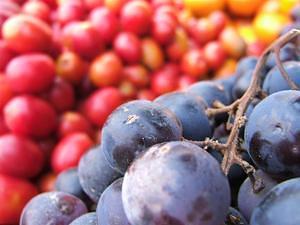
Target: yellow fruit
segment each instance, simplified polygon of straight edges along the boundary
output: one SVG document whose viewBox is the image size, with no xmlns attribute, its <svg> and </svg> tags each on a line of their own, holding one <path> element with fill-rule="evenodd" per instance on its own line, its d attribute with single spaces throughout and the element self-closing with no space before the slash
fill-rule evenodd
<svg viewBox="0 0 300 225">
<path fill-rule="evenodd" d="M 254 28 L 256 34 L 259 39 L 260 40 L 266 44 L 270 44 L 272 42 L 279 36 L 280 32 L 286 24 L 288 24 L 290 21 L 289 17 L 285 15 L 277 13 L 261 13 L 256 16 L 256 17 L 253 24 Z"/>
<path fill-rule="evenodd" d="M 225 4 L 225 0 L 183 0 L 184 4 L 184 6 L 194 14 L 194 15 L 199 16 L 206 16 L 208 15 L 212 12 L 217 10 L 221 10 L 224 8 Z"/>
<path fill-rule="evenodd" d="M 280 12 L 287 14 L 289 14 L 289 13 L 296 4 L 299 3 L 299 0 L 280 0 L 279 3 L 280 8 Z"/>
<path fill-rule="evenodd" d="M 265 0 L 227 0 L 227 6 L 230 12 L 235 15 L 240 16 L 246 17 L 254 15 L 258 10 L 260 6 L 264 1 Z"/>
</svg>

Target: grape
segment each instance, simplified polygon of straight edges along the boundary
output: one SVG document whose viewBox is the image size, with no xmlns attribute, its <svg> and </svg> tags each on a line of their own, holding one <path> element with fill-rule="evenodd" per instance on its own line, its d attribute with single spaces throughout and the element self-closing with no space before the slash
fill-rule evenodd
<svg viewBox="0 0 300 225">
<path fill-rule="evenodd" d="M 281 62 L 289 61 L 293 60 L 297 60 L 297 54 L 296 49 L 297 49 L 295 45 L 291 43 L 289 43 L 285 45 L 280 51 L 279 57 Z M 270 69 L 276 66 L 275 53 L 272 52 L 268 57 L 266 63 L 265 63 L 268 69 Z"/>
<path fill-rule="evenodd" d="M 182 127 L 180 122 L 172 112 L 159 104 L 144 100 L 136 100 L 124 104 L 119 107 L 112 113 L 102 129 L 102 133 L 101 144 L 106 158 L 112 167 L 124 174 L 127 168 L 137 155 L 149 147 L 155 144 L 167 141 L 174 141 L 182 139 Z"/>
<path fill-rule="evenodd" d="M 103 150 L 99 147 L 95 147 L 95 148 L 86 153 L 81 159 L 79 163 L 78 170 L 79 180 L 82 187 L 85 193 L 96 203 L 98 202 L 103 191 L 115 180 L 122 175 L 110 167 L 104 155 Z"/>
<path fill-rule="evenodd" d="M 249 221 L 251 217 L 251 215 L 255 207 L 262 201 L 264 197 L 268 192 L 270 190 L 278 183 L 267 175 L 267 174 L 260 170 L 256 170 L 256 175 L 263 180 L 264 187 L 265 188 L 258 192 L 259 193 L 254 193 L 253 191 L 252 184 L 249 178 L 246 179 L 240 187 L 239 193 L 238 196 L 238 206 L 240 210 L 247 220 Z"/>
<path fill-rule="evenodd" d="M 240 60 L 237 66 L 236 71 L 237 76 L 239 77 L 245 73 L 246 72 L 250 70 L 252 70 L 254 69 L 256 65 L 258 60 L 257 57 L 253 56 L 247 56 L 249 57 L 244 57 L 244 58 Z"/>
<path fill-rule="evenodd" d="M 276 66 L 271 70 L 269 71 L 263 83 L 263 89 L 267 94 L 271 94 L 280 91 L 285 90 L 289 90 L 291 89 L 287 82 L 282 76 L 277 66 Z M 300 86 L 300 75 L 299 77 L 300 69 L 300 62 L 296 61 L 288 61 L 283 63 L 283 66 L 290 78 L 294 81 L 297 86 Z"/>
<path fill-rule="evenodd" d="M 259 103 L 256 106 L 251 114 L 245 127 L 245 139 L 246 147 L 253 161 L 259 168 L 277 178 L 286 178 L 300 176 L 300 113 L 300 91 L 289 90 L 275 93 L 267 97 Z"/>
<path fill-rule="evenodd" d="M 122 201 L 122 188 L 123 178 L 119 178 L 119 179 L 113 182 L 103 193 L 100 199 L 98 204 L 97 209 L 98 224 L 103 225 L 130 225 L 130 224 L 125 214 Z"/>
<path fill-rule="evenodd" d="M 248 223 L 241 213 L 237 210 L 235 208 L 229 207 L 229 208 L 225 222 L 225 225 L 248 225 Z"/>
<path fill-rule="evenodd" d="M 234 100 L 235 100 L 243 96 L 244 92 L 245 93 L 249 86 L 252 78 L 253 70 L 249 70 L 245 72 L 238 78 L 237 79 L 232 89 L 232 95 Z"/>
<path fill-rule="evenodd" d="M 232 94 L 232 89 L 237 78 L 237 76 L 233 75 L 232 75 L 228 77 L 223 79 L 216 80 L 217 83 L 221 84 L 224 88 L 227 95 L 229 99 L 229 103 L 232 103 L 233 99 Z"/>
<path fill-rule="evenodd" d="M 190 86 L 187 90 L 188 92 L 193 93 L 203 98 L 207 103 L 209 107 L 212 107 L 214 102 L 216 101 L 220 101 L 222 103 L 226 105 L 228 105 L 230 101 L 229 97 L 226 92 L 224 86 L 219 83 L 211 81 L 200 81 Z"/>
<path fill-rule="evenodd" d="M 68 169 L 60 173 L 57 178 L 55 184 L 55 190 L 58 191 L 65 192 L 73 195 L 79 198 L 84 201 L 86 201 L 88 198 L 82 188 L 79 182 L 78 171 L 77 173 L 77 168 L 70 168 L 72 169 Z"/>
<path fill-rule="evenodd" d="M 271 190 L 254 210 L 252 214 L 250 224 L 253 225 L 300 225 L 300 209 L 299 205 L 300 199 L 300 178 L 296 178 L 284 182 L 277 185 L 273 188 Z"/>
<path fill-rule="evenodd" d="M 88 213 L 81 216 L 74 220 L 70 225 L 98 225 L 97 221 L 97 217 L 95 212 L 91 212 L 93 213 Z"/>
<path fill-rule="evenodd" d="M 83 202 L 75 196 L 62 192 L 48 192 L 37 195 L 29 201 L 23 210 L 20 221 L 20 225 L 54 225 L 68 225 L 75 219 L 83 214 L 87 213 L 87 209 Z"/>
<path fill-rule="evenodd" d="M 212 127 L 208 118 L 205 112 L 206 104 L 202 98 L 191 93 L 181 92 L 172 92 L 174 93 L 169 93 L 161 96 L 156 99 L 155 98 L 155 102 L 171 110 L 177 117 L 180 121 L 182 125 L 183 129 L 183 137 L 190 140 L 203 140 L 208 137 L 211 137 L 212 133 Z"/>
<path fill-rule="evenodd" d="M 217 225 L 222 223 L 225 219 L 230 202 L 230 190 L 228 180 L 221 170 L 219 163 L 208 153 L 201 148 L 189 142 L 175 141 L 154 145 L 137 158 L 128 169 L 124 177 L 122 193 L 122 198 L 125 212 L 131 224 L 146 225 L 156 225 L 160 224 L 167 225 Z"/>
</svg>

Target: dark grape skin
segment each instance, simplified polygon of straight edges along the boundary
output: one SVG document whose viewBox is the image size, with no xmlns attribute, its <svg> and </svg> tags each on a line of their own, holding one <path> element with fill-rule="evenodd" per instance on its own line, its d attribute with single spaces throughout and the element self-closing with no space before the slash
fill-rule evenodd
<svg viewBox="0 0 300 225">
<path fill-rule="evenodd" d="M 254 163 L 261 169 L 274 177 L 281 179 L 285 179 L 297 176 L 300 176 L 300 112 L 300 91 L 290 90 L 275 93 L 265 98 L 255 107 L 248 120 L 245 127 L 245 139 L 246 147 Z"/>
<path fill-rule="evenodd" d="M 289 90 L 291 89 L 287 82 L 282 76 L 277 66 L 275 67 L 269 71 L 263 83 L 263 91 L 267 93 L 268 95 L 276 92 L 285 90 Z M 290 78 L 294 81 L 297 86 L 300 86 L 300 75 L 299 77 L 300 69 L 300 62 L 298 61 L 288 61 L 283 63 L 283 66 Z"/>
<path fill-rule="evenodd" d="M 85 205 L 81 200 L 74 196 L 63 192 L 46 192 L 36 196 L 29 201 L 23 210 L 20 221 L 20 225 L 44 225 L 48 224 L 63 225 L 69 225 L 73 220 L 86 213 L 87 213 L 87 209 Z"/>
<path fill-rule="evenodd" d="M 102 129 L 101 145 L 106 158 L 112 167 L 121 173 L 124 174 L 127 168 L 130 164 L 139 154 L 152 145 L 168 141 L 174 141 L 182 139 L 182 125 L 176 116 L 168 109 L 156 103 L 144 100 L 134 100 L 126 103 L 118 107 L 109 117 Z"/>
<path fill-rule="evenodd" d="M 227 94 L 223 85 L 217 82 L 213 81 L 200 81 L 190 86 L 187 90 L 187 92 L 193 93 L 201 97 L 205 100 L 209 107 L 212 107 L 215 101 L 219 101 L 225 105 L 229 105 L 230 101 L 228 94 Z"/>
<path fill-rule="evenodd" d="M 297 60 L 297 56 L 296 47 L 293 43 L 288 43 L 280 50 L 280 54 L 279 55 L 281 62 Z M 275 53 L 272 52 L 268 57 L 265 64 L 268 70 L 272 69 L 275 65 L 276 67 Z"/>
<path fill-rule="evenodd" d="M 207 106 L 204 100 L 200 97 L 191 93 L 183 92 L 176 92 L 165 94 L 155 99 L 154 102 L 155 102 L 167 108 L 173 112 L 181 122 L 183 129 L 183 137 L 189 140 L 200 141 L 212 136 L 212 126 L 205 112 Z"/>
<path fill-rule="evenodd" d="M 243 58 L 242 58 L 237 65 L 236 69 L 236 73 L 238 77 L 242 76 L 244 73 L 250 70 L 253 70 L 255 67 L 257 63 L 258 59 L 257 57 L 253 56 L 248 56 Z"/>
<path fill-rule="evenodd" d="M 97 206 L 97 214 L 98 224 L 103 225 L 130 225 L 130 224 L 124 211 L 122 200 L 122 188 L 123 178 L 120 178 L 115 181 L 105 190 L 101 196 L 101 197 Z"/>
<path fill-rule="evenodd" d="M 248 223 L 244 217 L 239 211 L 232 207 L 229 207 L 229 208 L 226 219 L 224 225 L 248 225 Z"/>
<path fill-rule="evenodd" d="M 263 180 L 264 187 L 261 191 L 257 193 L 253 192 L 252 184 L 249 178 L 246 179 L 240 187 L 239 193 L 238 196 L 238 207 L 247 220 L 250 221 L 251 215 L 255 207 L 262 201 L 265 196 L 272 188 L 278 184 L 278 182 L 273 179 L 268 175 L 262 171 L 261 170 L 257 170 L 255 175 Z"/>
<path fill-rule="evenodd" d="M 104 155 L 104 153 L 100 146 L 97 146 L 86 153 L 80 160 L 78 168 L 79 181 L 85 193 L 97 204 L 102 193 L 113 181 L 122 176 L 121 174 L 110 167 Z"/>
<path fill-rule="evenodd" d="M 215 81 L 220 84 L 224 87 L 224 88 L 229 100 L 229 104 L 233 102 L 232 91 L 232 89 L 237 78 L 238 77 L 234 74 L 233 74 L 228 77 L 221 79 Z"/>
<path fill-rule="evenodd" d="M 250 225 L 296 225 L 300 224 L 300 209 L 299 205 L 300 199 L 300 178 L 294 178 L 281 183 L 272 188 L 260 203 L 254 210 L 251 217 Z"/>
<path fill-rule="evenodd" d="M 56 179 L 55 184 L 55 190 L 58 191 L 65 192 L 73 195 L 84 201 L 84 202 L 88 200 L 88 197 L 83 190 L 80 184 L 78 174 L 78 169 L 76 168 L 70 168 L 60 173 Z"/>
<path fill-rule="evenodd" d="M 88 213 L 81 216 L 74 220 L 70 225 L 98 225 L 97 221 L 97 217 L 95 212 L 90 212 L 92 213 Z"/>
<path fill-rule="evenodd" d="M 244 92 L 245 93 L 249 86 L 252 78 L 253 70 L 249 70 L 247 71 L 246 71 L 242 74 L 240 76 L 236 81 L 232 89 L 232 95 L 234 100 L 235 100 L 243 96 Z"/>
<path fill-rule="evenodd" d="M 230 204 L 230 190 L 228 180 L 221 170 L 219 164 L 211 155 L 201 148 L 189 142 L 177 141 L 154 145 L 138 157 L 132 164 L 127 171 L 124 178 L 122 189 L 122 198 L 125 212 L 130 223 L 142 225 L 156 225 L 160 224 L 167 225 L 214 225 L 223 223 Z"/>
</svg>

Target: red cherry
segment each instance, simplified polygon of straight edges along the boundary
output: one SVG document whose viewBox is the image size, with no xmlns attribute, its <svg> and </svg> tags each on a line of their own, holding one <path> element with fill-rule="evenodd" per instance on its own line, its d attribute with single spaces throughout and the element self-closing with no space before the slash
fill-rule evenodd
<svg viewBox="0 0 300 225">
<path fill-rule="evenodd" d="M 84 133 L 74 133 L 65 137 L 58 143 L 53 152 L 51 161 L 52 167 L 54 172 L 59 173 L 69 168 L 75 167 L 77 166 L 82 155 L 92 147 L 94 143 L 88 135 Z"/>
<path fill-rule="evenodd" d="M 222 66 L 226 59 L 226 55 L 227 56 L 225 51 L 220 43 L 216 41 L 212 41 L 214 42 L 210 42 L 204 46 L 204 57 L 209 67 L 215 70 L 216 70 Z"/>
<path fill-rule="evenodd" d="M 200 78 L 204 76 L 206 73 L 208 69 L 206 61 L 205 61 L 203 53 L 198 49 L 194 49 L 189 51 L 183 56 L 183 57 L 181 61 L 181 67 L 182 71 L 188 75 L 192 76 L 196 78 Z"/>
<path fill-rule="evenodd" d="M 72 0 L 70 1 L 65 1 L 58 7 L 57 12 L 57 16 L 56 21 L 58 21 L 61 25 L 65 25 L 71 22 L 83 20 L 85 16 L 85 11 L 84 4 L 79 0 Z"/>
<path fill-rule="evenodd" d="M 21 136 L 11 134 L 7 134 L 0 137 L 0 173 L 5 174 L 16 177 L 25 178 L 30 178 L 34 177 L 39 174 L 44 164 L 44 156 L 38 145 L 29 139 Z"/>
<path fill-rule="evenodd" d="M 141 42 L 137 36 L 132 33 L 126 32 L 122 32 L 118 34 L 119 35 L 115 38 L 114 45 L 114 49 L 118 55 L 122 58 L 123 61 L 130 64 L 138 63 L 141 61 L 142 55 L 142 51 Z"/>
<path fill-rule="evenodd" d="M 56 114 L 53 108 L 50 104 L 36 97 L 28 95 L 21 95 L 10 100 L 6 105 L 4 109 L 4 115 L 5 121 L 9 129 L 13 132 L 17 134 L 35 137 L 45 137 L 52 133 L 55 130 L 57 121 L 55 120 L 57 119 Z"/>
</svg>

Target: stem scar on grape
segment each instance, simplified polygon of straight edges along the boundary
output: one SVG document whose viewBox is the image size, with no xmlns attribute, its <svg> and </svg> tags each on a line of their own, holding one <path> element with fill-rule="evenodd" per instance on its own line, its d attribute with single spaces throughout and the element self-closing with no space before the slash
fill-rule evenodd
<svg viewBox="0 0 300 225">
<path fill-rule="evenodd" d="M 240 165 L 249 177 L 252 183 L 254 192 L 258 192 L 264 188 L 264 185 L 262 179 L 254 175 L 255 169 L 253 166 L 246 161 L 242 159 L 241 153 L 238 150 L 238 136 L 240 128 L 244 125 L 247 119 L 245 115 L 245 112 L 249 104 L 250 104 L 254 97 L 264 95 L 261 90 L 262 80 L 262 72 L 269 54 L 274 52 L 276 63 L 282 76 L 287 82 L 291 89 L 295 90 L 299 90 L 296 84 L 290 78 L 284 68 L 280 59 L 280 49 L 293 39 L 300 35 L 300 29 L 293 29 L 276 40 L 269 46 L 268 46 L 260 57 L 254 69 L 250 84 L 243 96 L 231 104 L 226 106 L 218 103 L 215 104 L 216 108 L 207 108 L 206 113 L 210 118 L 223 113 L 228 113 L 230 117 L 235 119 L 232 124 L 227 122 L 227 126 L 230 130 L 229 136 L 227 141 L 224 145 L 215 140 L 207 138 L 205 141 L 192 141 L 192 143 L 196 144 L 206 149 L 210 147 L 219 151 L 224 155 L 221 166 L 223 171 L 227 176 L 231 166 L 234 164 Z"/>
</svg>

